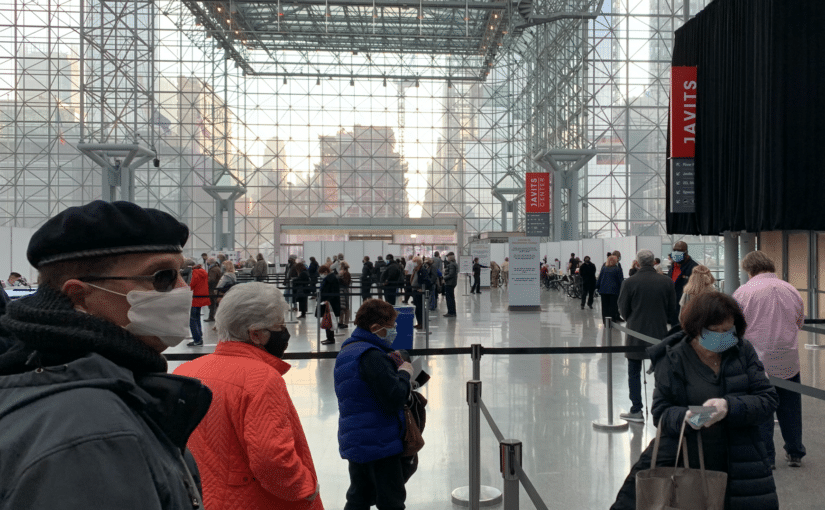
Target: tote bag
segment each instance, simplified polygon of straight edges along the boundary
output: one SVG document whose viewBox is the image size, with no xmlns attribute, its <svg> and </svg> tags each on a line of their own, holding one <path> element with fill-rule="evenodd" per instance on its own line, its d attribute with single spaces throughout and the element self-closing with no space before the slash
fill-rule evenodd
<svg viewBox="0 0 825 510">
<path fill-rule="evenodd" d="M 675 466 L 671 467 L 655 467 L 661 436 L 661 422 L 657 429 L 650 469 L 639 471 L 636 476 L 636 510 L 723 510 L 727 480 L 727 473 L 705 469 L 701 432 L 697 435 L 700 470 L 689 468 L 688 449 L 684 440 L 685 422 L 683 422 L 680 433 Z M 678 454 L 681 449 L 685 467 L 678 467 Z"/>
<path fill-rule="evenodd" d="M 325 311 L 321 321 L 320 328 L 327 330 L 331 330 L 333 327 L 330 307 L 329 303 L 326 303 Z"/>
</svg>

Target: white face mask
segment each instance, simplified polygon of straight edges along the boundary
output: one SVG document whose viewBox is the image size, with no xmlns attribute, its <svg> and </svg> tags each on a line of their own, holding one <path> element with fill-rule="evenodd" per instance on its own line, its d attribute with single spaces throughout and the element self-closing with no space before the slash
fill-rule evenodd
<svg viewBox="0 0 825 510">
<path fill-rule="evenodd" d="M 189 321 L 193 295 L 193 291 L 187 287 L 178 287 L 169 292 L 160 292 L 153 290 L 145 291 L 133 290 L 125 294 L 89 284 L 95 288 L 126 297 L 128 302 L 131 306 L 127 314 L 130 322 L 124 329 L 137 336 L 151 336 L 158 337 L 165 346 L 172 347 L 176 346 L 189 335 Z"/>
</svg>

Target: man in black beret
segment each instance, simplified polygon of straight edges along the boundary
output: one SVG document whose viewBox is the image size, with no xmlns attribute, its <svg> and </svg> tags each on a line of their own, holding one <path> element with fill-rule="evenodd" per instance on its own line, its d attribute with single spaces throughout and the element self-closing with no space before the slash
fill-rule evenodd
<svg viewBox="0 0 825 510">
<path fill-rule="evenodd" d="M 0 500 L 2 508 L 63 508 L 173 509 L 202 508 L 196 466 L 185 446 L 189 435 L 208 411 L 212 393 L 196 380 L 166 374 L 167 364 L 161 352 L 186 338 L 192 293 L 178 274 L 189 229 L 167 213 L 129 203 L 99 201 L 67 209 L 46 222 L 32 237 L 26 256 L 40 274 L 38 292 L 9 304 L 0 326 L 15 342 L 0 358 L 0 478 L 3 482 Z"/>
</svg>

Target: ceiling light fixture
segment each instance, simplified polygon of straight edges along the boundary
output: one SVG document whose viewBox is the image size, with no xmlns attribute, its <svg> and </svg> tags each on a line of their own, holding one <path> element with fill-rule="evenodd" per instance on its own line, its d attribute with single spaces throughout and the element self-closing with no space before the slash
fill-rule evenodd
<svg viewBox="0 0 825 510">
<path fill-rule="evenodd" d="M 320 77 L 321 76 L 319 76 L 316 81 L 316 85 L 319 86 L 321 84 Z"/>
<path fill-rule="evenodd" d="M 354 86 L 354 79 L 351 79 L 350 82 L 350 86 Z"/>
<path fill-rule="evenodd" d="M 287 78 L 288 77 L 284 76 L 283 81 L 283 85 L 287 85 Z"/>
</svg>

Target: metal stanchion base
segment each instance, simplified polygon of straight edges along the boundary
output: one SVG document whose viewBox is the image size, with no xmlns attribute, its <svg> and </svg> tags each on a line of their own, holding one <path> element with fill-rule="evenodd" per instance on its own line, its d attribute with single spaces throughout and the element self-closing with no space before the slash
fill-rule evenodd
<svg viewBox="0 0 825 510">
<path fill-rule="evenodd" d="M 502 494 L 500 490 L 489 486 L 482 485 L 480 488 L 480 501 L 479 505 L 483 507 L 499 505 L 502 501 Z M 469 486 L 464 486 L 456 489 L 451 493 L 451 500 L 454 505 L 469 507 Z"/>
<path fill-rule="evenodd" d="M 613 432 L 619 432 L 627 430 L 629 426 L 628 422 L 624 421 L 620 423 L 612 423 L 595 421 L 592 422 L 593 428 L 600 431 Z"/>
</svg>

